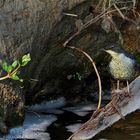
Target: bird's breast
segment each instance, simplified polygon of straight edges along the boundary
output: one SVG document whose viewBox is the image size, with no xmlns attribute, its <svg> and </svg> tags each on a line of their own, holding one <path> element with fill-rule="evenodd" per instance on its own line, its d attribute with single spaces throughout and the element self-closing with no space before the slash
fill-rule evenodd
<svg viewBox="0 0 140 140">
<path fill-rule="evenodd" d="M 128 57 L 120 56 L 120 57 L 112 59 L 109 65 L 109 71 L 114 78 L 117 79 L 127 80 L 128 78 L 128 80 L 132 78 L 133 77 L 135 72 L 134 65 L 134 60 Z"/>
</svg>

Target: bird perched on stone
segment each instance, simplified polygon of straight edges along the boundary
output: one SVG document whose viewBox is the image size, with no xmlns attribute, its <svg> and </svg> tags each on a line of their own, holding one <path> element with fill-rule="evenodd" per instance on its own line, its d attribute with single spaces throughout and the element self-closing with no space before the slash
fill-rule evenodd
<svg viewBox="0 0 140 140">
<path fill-rule="evenodd" d="M 117 88 L 119 91 L 119 80 L 126 80 L 127 84 L 127 90 L 129 94 L 129 85 L 128 81 L 133 79 L 136 72 L 136 69 L 137 65 L 136 61 L 133 56 L 132 56 L 126 52 L 118 46 L 117 45 L 113 45 L 108 49 L 104 51 L 111 55 L 111 61 L 109 63 L 109 72 L 112 76 L 113 78 L 117 80 Z"/>
</svg>

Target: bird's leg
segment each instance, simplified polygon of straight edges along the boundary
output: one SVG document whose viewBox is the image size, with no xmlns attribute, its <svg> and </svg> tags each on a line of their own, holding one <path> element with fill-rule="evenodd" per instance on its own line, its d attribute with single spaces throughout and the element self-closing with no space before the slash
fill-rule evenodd
<svg viewBox="0 0 140 140">
<path fill-rule="evenodd" d="M 117 92 L 120 88 L 120 84 L 118 83 L 121 81 L 117 80 Z"/>
<path fill-rule="evenodd" d="M 129 87 L 129 83 L 127 79 L 126 84 L 127 82 L 127 92 L 130 93 Z"/>
<path fill-rule="evenodd" d="M 128 80 L 126 81 L 127 85 L 127 94 L 130 98 L 131 97 L 130 88 L 129 89 L 129 84 Z"/>
</svg>

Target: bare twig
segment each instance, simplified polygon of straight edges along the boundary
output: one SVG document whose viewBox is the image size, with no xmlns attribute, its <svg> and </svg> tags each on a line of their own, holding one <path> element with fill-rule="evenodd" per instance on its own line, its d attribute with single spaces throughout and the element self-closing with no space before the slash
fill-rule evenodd
<svg viewBox="0 0 140 140">
<path fill-rule="evenodd" d="M 102 95 L 101 96 L 102 90 L 101 79 L 98 71 L 96 67 L 95 63 L 91 57 L 90 58 L 89 54 L 86 53 L 86 52 L 79 48 L 77 48 L 73 46 L 65 46 L 67 47 L 75 50 L 81 53 L 87 58 L 89 58 L 87 59 L 91 62 L 94 69 L 96 73 L 98 79 L 99 91 L 99 97 L 97 110 L 94 112 L 93 113 L 91 117 L 86 123 L 81 126 L 82 127 L 67 139 L 70 140 L 71 140 L 71 138 L 81 131 L 84 127 L 85 129 L 85 127 L 92 118 L 94 114 L 100 110 L 101 105 Z"/>
<path fill-rule="evenodd" d="M 93 19 L 84 24 L 82 29 L 80 31 L 78 30 L 64 42 L 63 46 L 66 47 L 66 46 L 72 39 L 78 35 L 79 35 L 80 32 L 91 25 L 92 24 L 99 20 L 100 19 L 100 15 L 101 17 L 104 13 L 103 11 L 101 14 L 97 16 Z"/>
<path fill-rule="evenodd" d="M 12 71 L 9 75 L 11 76 L 17 72 L 21 66 L 22 65 L 18 64 L 17 68 Z"/>
<path fill-rule="evenodd" d="M 63 46 L 66 47 L 69 42 L 75 37 L 79 34 L 79 30 L 76 32 L 71 36 L 64 42 Z"/>
<path fill-rule="evenodd" d="M 99 1 L 96 7 L 95 6 L 95 10 L 98 10 L 99 8 L 102 4 L 104 0 L 99 0 Z"/>
<path fill-rule="evenodd" d="M 98 79 L 99 91 L 99 98 L 98 105 L 97 109 L 100 109 L 101 105 L 101 96 L 102 88 L 101 83 L 101 79 L 98 71 L 94 61 L 93 60 L 89 55 L 89 54 L 86 53 L 86 52 L 79 48 L 77 48 L 73 46 L 66 46 L 69 48 L 76 50 L 81 53 L 85 56 L 87 56 L 85 57 L 89 59 L 88 60 L 92 63 L 92 67 L 93 66 L 96 73 Z"/>
<path fill-rule="evenodd" d="M 63 12 L 63 15 L 74 17 L 78 17 L 79 16 L 75 14 L 67 13 Z"/>
<path fill-rule="evenodd" d="M 116 4 L 114 4 L 115 9 L 117 10 L 119 14 L 122 18 L 123 19 L 131 22 L 135 25 L 137 26 L 137 24 L 134 20 L 127 17 L 120 11 L 122 10 L 118 8 Z M 133 11 L 134 13 L 134 8 Z"/>
<path fill-rule="evenodd" d="M 69 42 L 74 38 L 81 33 L 81 30 L 82 31 L 87 28 L 91 25 L 93 24 L 99 20 L 106 15 L 110 14 L 111 13 L 118 11 L 115 9 L 108 11 L 110 8 L 109 6 L 105 11 L 101 13 L 97 16 L 84 24 L 83 23 L 83 28 L 79 31 L 80 30 L 78 30 L 64 42 L 63 46 L 66 47 Z M 129 9 L 127 7 L 124 7 L 120 8 L 120 10 L 124 10 Z"/>
<path fill-rule="evenodd" d="M 136 4 L 136 0 L 132 0 L 133 4 L 133 11 L 135 8 Z"/>
<path fill-rule="evenodd" d="M 113 4 L 115 8 L 123 19 L 125 19 L 125 17 L 121 11 L 117 6 L 115 3 Z"/>
<path fill-rule="evenodd" d="M 10 78 L 10 75 L 8 73 L 6 76 L 0 77 L 0 81 L 3 80 Z"/>
</svg>

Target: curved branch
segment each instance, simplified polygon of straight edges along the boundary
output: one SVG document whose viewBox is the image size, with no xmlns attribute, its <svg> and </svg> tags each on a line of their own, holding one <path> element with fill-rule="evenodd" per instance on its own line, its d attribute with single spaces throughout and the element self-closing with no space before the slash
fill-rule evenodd
<svg viewBox="0 0 140 140">
<path fill-rule="evenodd" d="M 6 76 L 0 77 L 0 81 L 4 80 L 11 77 L 10 76 L 8 73 Z"/>
<path fill-rule="evenodd" d="M 17 67 L 17 68 L 10 73 L 9 75 L 11 76 L 16 73 L 19 69 L 21 65 L 19 63 Z"/>
<path fill-rule="evenodd" d="M 99 91 L 99 98 L 98 105 L 97 109 L 100 109 L 101 103 L 101 98 L 102 94 L 101 96 L 102 88 L 101 83 L 101 79 L 95 64 L 91 57 L 84 51 L 79 48 L 77 48 L 73 46 L 66 46 L 69 48 L 77 50 L 77 51 L 82 53 L 83 55 L 84 53 L 84 57 L 85 56 L 89 59 L 92 64 L 92 66 L 93 66 L 96 73 L 98 79 Z"/>
</svg>

